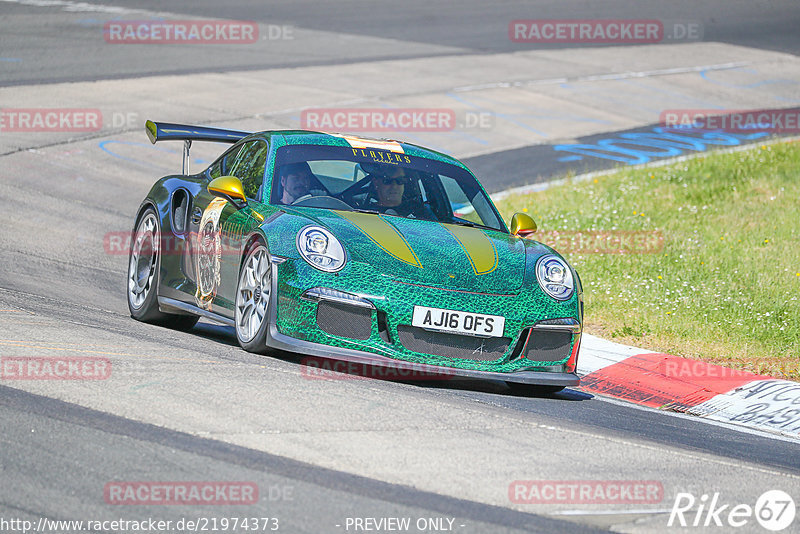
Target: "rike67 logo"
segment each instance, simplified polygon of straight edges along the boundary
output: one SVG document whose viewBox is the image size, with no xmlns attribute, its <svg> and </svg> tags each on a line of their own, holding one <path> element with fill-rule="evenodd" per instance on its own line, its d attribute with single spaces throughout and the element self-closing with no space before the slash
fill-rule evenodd
<svg viewBox="0 0 800 534">
<path fill-rule="evenodd" d="M 667 527 L 722 527 L 726 530 L 752 525 L 753 518 L 765 529 L 774 532 L 783 531 L 793 523 L 796 513 L 795 502 L 789 494 L 780 490 L 768 490 L 756 500 L 755 505 L 722 503 L 718 491 L 712 495 L 704 494 L 698 499 L 692 494 L 683 492 L 677 494 L 667 523 Z"/>
</svg>

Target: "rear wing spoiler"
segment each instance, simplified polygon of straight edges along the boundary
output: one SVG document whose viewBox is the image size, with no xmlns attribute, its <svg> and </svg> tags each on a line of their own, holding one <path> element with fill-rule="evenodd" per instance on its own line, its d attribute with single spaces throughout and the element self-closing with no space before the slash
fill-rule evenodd
<svg viewBox="0 0 800 534">
<path fill-rule="evenodd" d="M 173 140 L 183 140 L 184 142 L 182 174 L 187 175 L 189 171 L 189 152 L 192 141 L 203 141 L 227 143 L 234 143 L 249 135 L 249 132 L 198 126 L 158 122 L 147 120 L 145 124 L 146 133 L 152 144 L 160 141 Z"/>
</svg>

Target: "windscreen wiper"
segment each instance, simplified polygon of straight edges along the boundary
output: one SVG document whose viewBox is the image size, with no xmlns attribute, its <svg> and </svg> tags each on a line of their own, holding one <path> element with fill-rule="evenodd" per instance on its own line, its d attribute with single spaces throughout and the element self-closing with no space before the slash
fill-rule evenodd
<svg viewBox="0 0 800 534">
<path fill-rule="evenodd" d="M 455 224 L 478 228 L 483 228 L 493 230 L 498 230 L 492 227 L 471 221 L 466 220 L 457 218 L 453 218 L 455 219 L 448 221 L 451 224 Z"/>
<path fill-rule="evenodd" d="M 362 213 L 376 214 L 380 214 L 382 213 L 376 210 L 363 208 L 350 208 L 355 212 Z"/>
</svg>

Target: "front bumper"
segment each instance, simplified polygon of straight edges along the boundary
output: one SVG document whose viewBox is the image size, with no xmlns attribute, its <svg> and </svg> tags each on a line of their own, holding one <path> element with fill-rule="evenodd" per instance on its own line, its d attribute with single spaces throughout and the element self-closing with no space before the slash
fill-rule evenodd
<svg viewBox="0 0 800 534">
<path fill-rule="evenodd" d="M 499 380 L 516 383 L 555 386 L 579 386 L 580 379 L 576 373 L 531 371 L 496 372 L 421 364 L 390 358 L 372 353 L 320 344 L 293 338 L 278 332 L 276 325 L 271 325 L 267 338 L 267 345 L 272 348 L 293 352 L 301 352 L 307 355 L 399 370 L 429 375 L 440 375 L 443 379 L 455 376 L 460 377 L 490 380 Z"/>
<path fill-rule="evenodd" d="M 300 262 L 274 257 L 272 304 L 267 345 L 273 348 L 368 365 L 470 378 L 494 379 L 527 384 L 562 386 L 578 386 L 579 379 L 575 372 L 581 334 L 577 302 L 536 301 L 533 295 L 489 295 L 409 286 L 373 273 L 356 273 L 356 278 L 322 274 Z M 459 356 L 426 353 L 410 350 L 407 336 L 414 304 L 506 316 L 505 338 L 507 346 L 492 355 L 480 354 L 472 359 L 469 348 Z M 328 288 L 340 291 L 354 287 L 363 288 L 353 304 L 362 309 L 368 308 L 364 336 L 334 334 L 319 325 L 319 302 L 326 302 L 326 297 L 309 299 L 309 289 Z M 561 345 L 550 351 L 545 359 L 541 350 L 542 340 L 548 336 L 555 336 L 562 340 Z"/>
</svg>

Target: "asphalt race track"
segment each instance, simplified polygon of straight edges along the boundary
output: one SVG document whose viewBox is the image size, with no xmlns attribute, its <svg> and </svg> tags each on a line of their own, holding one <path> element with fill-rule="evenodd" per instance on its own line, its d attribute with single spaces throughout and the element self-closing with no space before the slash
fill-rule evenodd
<svg viewBox="0 0 800 534">
<path fill-rule="evenodd" d="M 755 504 L 767 490 L 781 490 L 800 499 L 800 466 L 797 441 L 638 407 L 572 390 L 548 397 L 514 396 L 503 383 L 460 380 L 409 382 L 367 379 L 347 373 L 314 374 L 297 354 L 253 355 L 239 349 L 232 329 L 203 321 L 187 333 L 134 322 L 125 304 L 127 248 L 114 241 L 130 231 L 135 210 L 155 179 L 180 169 L 180 144 L 151 146 L 142 130 L 145 119 L 215 125 L 247 130 L 303 127 L 303 110 L 342 108 L 434 108 L 452 111 L 457 124 L 447 131 L 394 132 L 389 134 L 463 157 L 492 193 L 574 173 L 695 154 L 721 145 L 697 140 L 667 149 L 658 129 L 661 112 L 671 109 L 772 109 L 800 107 L 800 8 L 795 0 L 688 3 L 613 1 L 594 5 L 582 2 L 461 2 L 455 3 L 289 2 L 272 5 L 244 2 L 95 2 L 0 0 L 0 100 L 3 110 L 84 109 L 99 111 L 101 123 L 89 131 L 22 131 L 0 122 L 0 206 L 6 218 L 0 233 L 0 356 L 108 358 L 112 375 L 103 381 L 0 380 L 0 532 L 130 532 L 125 526 L 55 525 L 39 520 L 171 520 L 169 531 L 221 528 L 220 518 L 260 518 L 257 531 L 269 531 L 277 517 L 280 532 L 668 532 L 726 532 L 733 527 L 667 526 L 678 493 L 717 498 L 719 505 Z M 700 25 L 702 38 L 653 44 L 543 45 L 511 42 L 507 28 L 513 19 L 650 19 Z M 252 44 L 111 44 L 103 35 L 109 20 L 220 19 L 257 21 L 260 39 Z M 256 485 L 256 501 L 168 505 L 115 503 L 108 488 L 125 482 L 192 483 Z M 579 502 L 565 498 L 534 505 L 514 497 L 515 481 L 626 481 L 660 487 L 657 498 L 630 502 Z M 221 151 L 219 145 L 197 145 L 192 152 L 194 170 L 206 165 Z M 730 136 L 726 146 L 733 147 L 769 139 L 766 132 Z M 765 532 L 754 516 L 735 532 Z M 695 506 L 685 516 L 701 525 L 707 516 Z M 403 530 L 389 518 L 409 518 Z M 782 532 L 800 532 L 799 519 Z"/>
</svg>

